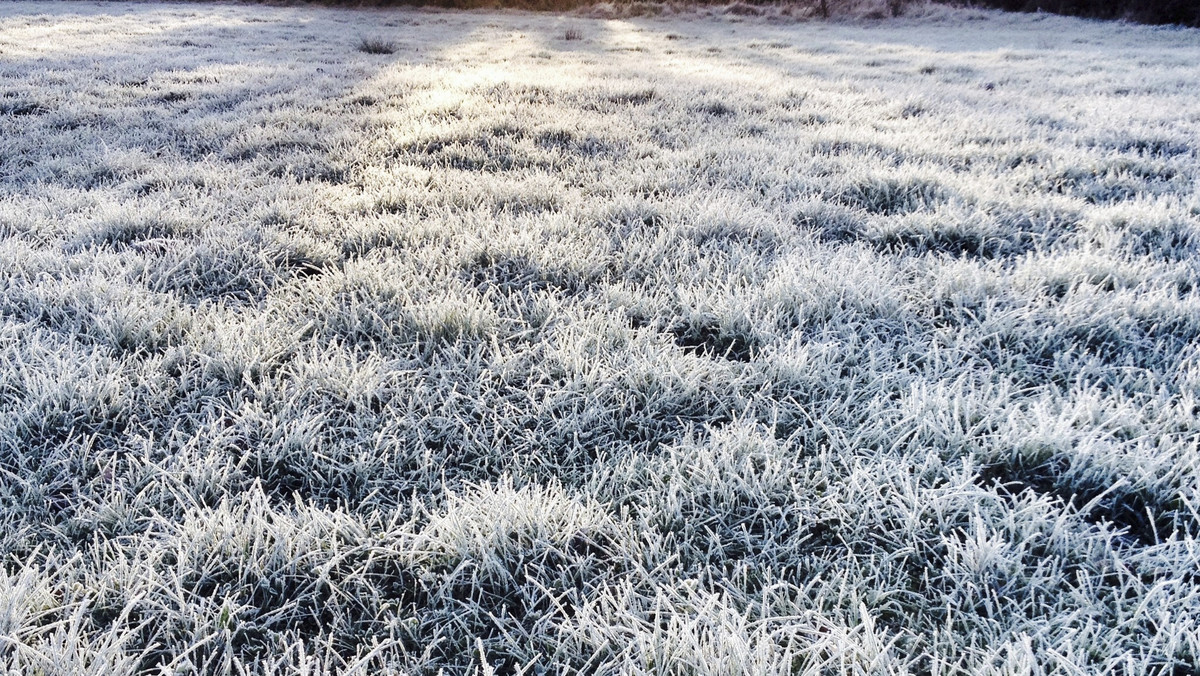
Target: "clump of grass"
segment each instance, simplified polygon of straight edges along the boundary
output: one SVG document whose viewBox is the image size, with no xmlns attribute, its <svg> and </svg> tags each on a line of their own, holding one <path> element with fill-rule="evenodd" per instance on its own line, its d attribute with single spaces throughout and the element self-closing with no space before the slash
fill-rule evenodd
<svg viewBox="0 0 1200 676">
<path fill-rule="evenodd" d="M 360 40 L 357 47 L 359 51 L 369 54 L 380 55 L 389 55 L 397 52 L 397 46 L 395 42 L 379 38 L 369 38 L 365 37 Z"/>
<path fill-rule="evenodd" d="M 697 107 L 698 112 L 714 117 L 725 117 L 734 115 L 736 112 L 735 108 L 723 101 L 716 100 L 706 102 Z"/>
<path fill-rule="evenodd" d="M 932 207 L 947 200 L 947 190 L 937 182 L 927 177 L 914 175 L 867 175 L 851 181 L 839 194 L 838 201 L 848 206 L 860 208 L 872 214 L 889 215 L 904 214 Z"/>
<path fill-rule="evenodd" d="M 579 28 L 571 27 L 565 30 L 563 39 L 567 41 L 577 41 L 583 39 L 583 33 Z"/>
<path fill-rule="evenodd" d="M 48 108 L 38 102 L 24 99 L 10 100 L 0 101 L 0 115 L 6 115 L 15 117 L 19 117 L 41 115 L 47 112 Z"/>
<path fill-rule="evenodd" d="M 612 94 L 608 97 L 611 102 L 621 104 L 643 105 L 652 101 L 655 96 L 655 90 L 652 88 L 636 90 Z"/>
</svg>

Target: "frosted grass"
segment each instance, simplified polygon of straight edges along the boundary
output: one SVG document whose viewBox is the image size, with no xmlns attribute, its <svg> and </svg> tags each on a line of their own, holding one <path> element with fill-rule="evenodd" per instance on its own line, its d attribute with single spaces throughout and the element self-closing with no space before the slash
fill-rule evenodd
<svg viewBox="0 0 1200 676">
<path fill-rule="evenodd" d="M 1198 443 L 1200 439 L 1198 112 L 1200 32 L 929 7 L 892 22 L 797 23 L 715 11 L 614 20 L 508 12 L 366 11 L 224 5 L 12 2 L 0 8 L 0 659 L 9 673 L 460 674 L 1195 674 L 1200 647 Z"/>
</svg>

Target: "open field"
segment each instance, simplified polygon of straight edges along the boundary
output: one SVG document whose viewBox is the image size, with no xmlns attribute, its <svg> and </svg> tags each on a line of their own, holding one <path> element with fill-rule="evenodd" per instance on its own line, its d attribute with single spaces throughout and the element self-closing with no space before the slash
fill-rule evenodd
<svg viewBox="0 0 1200 676">
<path fill-rule="evenodd" d="M 942 9 L 892 22 L 789 24 L 723 14 L 617 20 L 507 12 L 359 11 L 226 5 L 7 2 L 0 9 L 0 662 L 10 674 L 557 674 L 1197 674 L 1200 643 L 1200 31 Z"/>
</svg>

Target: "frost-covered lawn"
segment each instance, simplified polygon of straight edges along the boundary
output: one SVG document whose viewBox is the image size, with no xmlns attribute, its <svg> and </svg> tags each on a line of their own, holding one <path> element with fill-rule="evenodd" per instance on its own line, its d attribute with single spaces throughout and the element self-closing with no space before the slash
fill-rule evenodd
<svg viewBox="0 0 1200 676">
<path fill-rule="evenodd" d="M 5 2 L 0 9 L 0 659 L 11 674 L 559 673 L 651 674 L 1196 674 L 1200 648 L 1200 32 L 941 9 L 892 23 L 789 24 L 725 15 L 613 20 L 554 15 L 203 5 Z"/>
</svg>

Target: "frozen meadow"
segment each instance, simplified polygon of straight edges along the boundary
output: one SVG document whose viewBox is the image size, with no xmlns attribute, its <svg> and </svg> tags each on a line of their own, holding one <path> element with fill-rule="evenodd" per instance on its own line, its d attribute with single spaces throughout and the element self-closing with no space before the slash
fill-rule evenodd
<svg viewBox="0 0 1200 676">
<path fill-rule="evenodd" d="M 1200 31 L 939 8 L 888 21 L 800 22 L 712 10 L 650 18 L 194 4 L 5 2 L 0 13 L 0 662 L 8 674 L 886 674 L 1195 676 L 1200 666 Z"/>
</svg>

